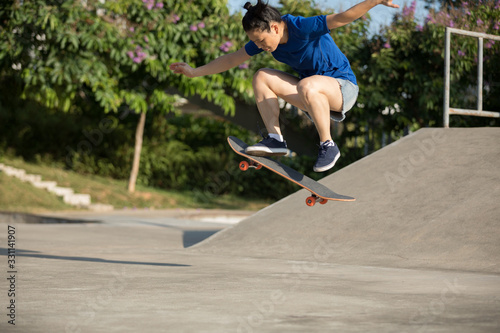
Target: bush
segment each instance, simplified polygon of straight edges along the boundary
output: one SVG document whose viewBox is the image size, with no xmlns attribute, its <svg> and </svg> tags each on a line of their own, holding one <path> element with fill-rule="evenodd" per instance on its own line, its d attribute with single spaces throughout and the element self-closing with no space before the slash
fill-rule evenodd
<svg viewBox="0 0 500 333">
<path fill-rule="evenodd" d="M 195 197 L 202 201 L 223 194 L 231 194 L 254 198 L 278 199 L 299 189 L 296 185 L 266 170 L 241 172 L 238 167 L 241 157 L 233 152 L 227 143 L 227 137 L 231 135 L 238 137 L 250 144 L 260 140 L 260 137 L 229 122 L 215 117 L 201 117 L 189 115 L 171 116 L 152 114 L 147 119 L 138 179 L 137 183 L 158 188 L 192 192 Z M 86 112 L 77 114 L 53 112 L 33 103 L 23 103 L 16 109 L 0 108 L 0 117 L 3 125 L 0 132 L 1 150 L 10 152 L 31 162 L 64 165 L 69 169 L 81 174 L 97 175 L 119 179 L 128 179 L 132 162 L 136 117 L 117 114 L 102 115 L 98 113 Z M 280 161 L 300 171 L 311 170 L 314 161 L 306 157 L 283 158 Z M 115 125 L 112 131 L 101 133 L 97 132 L 104 118 Z"/>
</svg>

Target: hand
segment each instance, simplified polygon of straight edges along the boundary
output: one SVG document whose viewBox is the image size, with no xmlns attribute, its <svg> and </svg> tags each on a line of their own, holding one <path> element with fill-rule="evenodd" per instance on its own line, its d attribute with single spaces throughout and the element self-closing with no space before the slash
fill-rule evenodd
<svg viewBox="0 0 500 333">
<path fill-rule="evenodd" d="M 179 63 L 174 63 L 170 65 L 170 69 L 176 74 L 182 74 L 188 77 L 192 78 L 196 76 L 192 67 L 186 63 L 181 62 Z"/>
<path fill-rule="evenodd" d="M 396 4 L 393 4 L 392 0 L 381 0 L 380 3 L 381 4 L 382 4 L 389 7 L 394 8 L 399 8 L 400 6 Z"/>
</svg>

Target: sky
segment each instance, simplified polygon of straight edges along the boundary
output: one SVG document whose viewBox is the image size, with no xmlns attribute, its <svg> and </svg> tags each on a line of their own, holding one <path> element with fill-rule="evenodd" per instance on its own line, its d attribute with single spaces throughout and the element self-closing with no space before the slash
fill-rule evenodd
<svg viewBox="0 0 500 333">
<path fill-rule="evenodd" d="M 413 0 L 393 0 L 393 4 L 397 4 L 401 7 L 398 9 L 391 8 L 381 5 L 377 6 L 370 11 L 371 19 L 370 33 L 373 34 L 377 33 L 380 29 L 380 27 L 390 23 L 395 13 L 402 10 L 402 9 L 405 4 L 409 6 Z M 348 9 L 358 3 L 363 1 L 361 0 L 316 0 L 316 2 L 320 7 L 327 8 L 331 8 L 335 10 L 335 12 L 340 12 Z M 228 0 L 228 7 L 231 13 L 238 11 L 243 10 L 243 5 L 248 1 L 256 4 L 256 0 Z M 427 15 L 427 11 L 425 9 L 425 1 L 421 0 L 417 0 L 416 17 L 421 23 Z M 276 5 L 280 2 L 277 0 L 269 0 L 269 5 Z"/>
</svg>

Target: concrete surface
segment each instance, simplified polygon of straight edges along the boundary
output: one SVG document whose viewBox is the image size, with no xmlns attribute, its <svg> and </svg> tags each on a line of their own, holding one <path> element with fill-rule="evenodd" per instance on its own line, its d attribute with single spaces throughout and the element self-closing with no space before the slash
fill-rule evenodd
<svg viewBox="0 0 500 333">
<path fill-rule="evenodd" d="M 293 260 L 307 260 L 319 243 L 326 242 L 335 249 L 327 262 L 388 267 L 443 269 L 492 273 L 500 273 L 500 128 L 475 128 L 471 129 L 423 129 L 394 143 L 322 180 L 329 187 L 335 192 L 355 197 L 356 202 L 331 202 L 309 208 L 304 205 L 309 192 L 302 190 L 257 213 L 234 228 L 227 230 L 197 247 L 200 252 L 216 254 L 230 252 L 236 255 L 277 258 Z"/>
<path fill-rule="evenodd" d="M 324 206 L 307 207 L 304 202 L 307 193 L 301 191 L 257 213 L 191 210 L 51 214 L 60 219 L 73 219 L 74 223 L 15 223 L 15 273 L 10 273 L 6 257 L 0 265 L 3 275 L 0 285 L 0 332 L 395 332 L 500 332 L 499 206 L 499 129 L 453 130 L 420 131 L 324 179 L 333 190 L 358 198 L 355 203 L 330 203 Z M 6 256 L 9 222 L 0 224 L 0 247 Z M 15 301 L 15 326 L 8 324 L 9 303 Z M 232 223 L 247 216 L 243 221 L 233 227 L 220 221 Z M 431 138 L 435 148 L 421 146 Z M 14 287 L 15 296 L 7 296 Z"/>
</svg>

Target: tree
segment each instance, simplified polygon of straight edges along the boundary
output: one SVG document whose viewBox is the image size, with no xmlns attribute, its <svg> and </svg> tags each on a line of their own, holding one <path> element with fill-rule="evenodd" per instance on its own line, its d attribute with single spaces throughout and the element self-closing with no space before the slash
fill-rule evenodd
<svg viewBox="0 0 500 333">
<path fill-rule="evenodd" d="M 424 0 L 426 4 L 426 8 L 428 9 L 433 8 L 434 4 L 438 4 L 440 8 L 446 8 L 459 7 L 468 2 L 467 0 Z"/>
<path fill-rule="evenodd" d="M 128 112 L 137 117 L 135 154 L 128 153 L 126 163 L 132 166 L 132 155 L 139 156 L 142 122 L 153 119 L 147 114 L 173 111 L 176 93 L 201 99 L 205 105 L 215 106 L 230 114 L 244 104 L 248 111 L 253 100 L 251 81 L 253 72 L 263 66 L 288 71 L 292 69 L 275 61 L 269 53 L 253 57 L 246 68 L 236 68 L 221 74 L 191 79 L 172 74 L 168 69 L 169 64 L 178 61 L 186 61 L 196 68 L 227 52 L 237 50 L 248 40 L 241 26 L 241 14 L 229 17 L 224 0 L 194 0 L 190 2 L 138 0 L 76 1 L 36 0 L 32 1 L 10 0 L 0 6 L 0 82 L 2 91 L 21 91 L 23 98 L 68 114 L 96 108 L 103 112 Z M 445 25 L 498 35 L 500 16 L 500 0 L 466 1 L 461 6 L 443 7 L 438 10 L 431 10 L 424 24 L 417 22 L 414 16 L 416 1 L 404 8 L 391 24 L 373 37 L 368 36 L 369 15 L 331 33 L 335 41 L 347 56 L 358 79 L 360 94 L 357 102 L 338 132 L 344 158 L 340 160 L 339 166 L 347 164 L 380 147 L 384 137 L 396 139 L 409 129 L 439 125 L 442 118 L 444 29 Z M 452 37 L 452 105 L 470 103 L 474 92 L 477 45 L 475 39 Z M 500 72 L 500 43 L 485 40 L 485 110 L 500 110 L 500 87 L 498 76 Z M 282 124 L 287 128 L 294 128 L 298 141 L 316 141 L 314 126 L 298 113 L 282 112 Z M 308 16 L 330 13 L 328 9 L 322 10 L 311 1 L 280 0 L 281 13 Z M 471 124 L 485 124 L 485 120 L 466 120 Z M 159 149 L 154 156 L 163 158 Z M 456 125 L 462 118 L 452 118 Z"/>
<path fill-rule="evenodd" d="M 395 18 L 391 25 L 369 41 L 365 54 L 366 70 L 360 80 L 367 84 L 366 88 L 372 100 L 365 104 L 367 109 L 383 122 L 386 131 L 401 131 L 407 127 L 414 129 L 441 124 L 442 119 L 444 58 L 444 35 L 446 26 L 498 35 L 500 14 L 500 1 L 491 1 L 463 3 L 461 7 L 443 7 L 439 10 L 431 10 L 424 24 L 420 25 L 414 17 L 416 1 L 404 8 Z M 457 104 L 465 103 L 470 96 L 470 86 L 476 83 L 477 53 L 477 42 L 474 38 L 454 37 L 452 52 L 452 103 Z M 491 74 L 498 71 L 498 64 L 500 60 L 500 44 L 493 41 L 485 41 L 485 56 L 484 60 L 485 72 Z M 498 75 L 486 84 L 485 99 L 489 101 L 493 108 L 500 109 L 500 104 L 498 100 L 499 88 L 492 81 L 499 80 Z"/>
<path fill-rule="evenodd" d="M 227 112 L 235 112 L 234 97 L 249 98 L 251 83 L 245 70 L 234 69 L 224 74 L 187 80 L 171 73 L 168 67 L 170 63 L 181 60 L 197 66 L 235 48 L 234 40 L 240 40 L 243 32 L 238 21 L 220 19 L 229 16 L 225 0 L 195 0 L 190 2 L 143 0 L 72 1 L 37 0 L 33 1 L 10 1 L 0 9 L 2 24 L 0 28 L 0 69 L 2 77 L 9 76 L 22 82 L 22 98 L 34 100 L 47 107 L 69 112 L 77 110 L 81 104 L 89 100 L 96 101 L 105 113 L 117 111 L 124 108 L 141 115 L 135 139 L 140 141 L 144 114 L 148 112 L 173 112 L 176 96 L 167 93 L 167 89 L 172 87 L 186 95 L 200 94 L 203 98 L 221 107 Z M 137 150 L 133 156 L 141 156 Z M 132 181 L 137 177 L 131 174 Z"/>
</svg>

